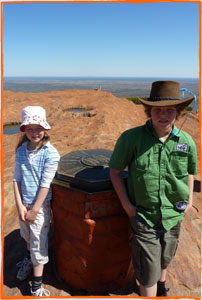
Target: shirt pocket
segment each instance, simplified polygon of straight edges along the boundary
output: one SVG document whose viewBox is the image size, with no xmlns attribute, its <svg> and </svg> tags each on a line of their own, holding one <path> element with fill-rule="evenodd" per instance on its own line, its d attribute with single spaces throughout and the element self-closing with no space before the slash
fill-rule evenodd
<svg viewBox="0 0 202 300">
<path fill-rule="evenodd" d="M 175 173 L 177 175 L 187 175 L 188 171 L 188 153 L 186 152 L 176 151 L 172 151 L 170 157 L 170 163 L 171 171 Z"/>
</svg>

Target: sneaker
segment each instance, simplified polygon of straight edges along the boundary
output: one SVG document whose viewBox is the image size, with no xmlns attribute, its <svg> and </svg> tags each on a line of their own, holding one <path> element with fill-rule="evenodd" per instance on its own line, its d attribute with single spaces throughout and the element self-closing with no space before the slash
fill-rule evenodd
<svg viewBox="0 0 202 300">
<path fill-rule="evenodd" d="M 157 297 L 167 297 L 167 293 L 169 290 L 169 288 L 166 288 L 165 285 L 166 282 L 164 281 L 158 281 L 157 284 Z"/>
<path fill-rule="evenodd" d="M 17 274 L 17 278 L 22 281 L 23 280 L 24 280 L 28 277 L 32 270 L 33 266 L 31 260 L 32 259 L 30 259 L 26 256 L 24 259 L 16 264 L 19 269 Z"/>
<path fill-rule="evenodd" d="M 169 288 L 162 288 L 164 289 L 159 290 L 161 289 L 157 289 L 157 296 L 160 297 L 167 297 L 167 293 L 169 290 Z"/>
<path fill-rule="evenodd" d="M 31 288 L 31 292 L 32 296 L 37 297 L 46 296 L 50 296 L 50 292 L 46 289 L 45 289 L 41 286 L 40 288 L 35 291 L 32 290 L 32 288 Z"/>
</svg>

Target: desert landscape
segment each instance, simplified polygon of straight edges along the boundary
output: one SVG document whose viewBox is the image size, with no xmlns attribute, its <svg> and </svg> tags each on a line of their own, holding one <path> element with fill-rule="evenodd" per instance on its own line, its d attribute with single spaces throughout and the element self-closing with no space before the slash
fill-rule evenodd
<svg viewBox="0 0 202 300">
<path fill-rule="evenodd" d="M 52 128 L 50 132 L 51 142 L 58 150 L 62 157 L 72 151 L 80 150 L 101 149 L 113 150 L 116 141 L 120 134 L 127 129 L 144 124 L 146 119 L 142 106 L 133 103 L 125 98 L 117 98 L 112 93 L 99 90 L 67 90 L 41 93 L 30 93 L 3 91 L 3 125 L 17 124 L 21 123 L 21 110 L 28 105 L 39 105 L 45 108 L 47 113 L 47 119 Z M 201 294 L 201 224 L 200 219 L 201 215 L 200 172 L 200 144 L 199 115 L 193 111 L 183 127 L 193 138 L 196 144 L 198 153 L 198 173 L 195 177 L 194 188 L 194 198 L 192 211 L 187 214 L 183 221 L 180 241 L 176 255 L 171 264 L 168 271 L 167 285 L 170 289 L 168 293 L 168 297 L 187 297 L 200 298 Z M 13 193 L 12 180 L 14 168 L 15 149 L 20 133 L 15 134 L 3 134 L 3 141 L 4 168 L 3 177 L 4 182 L 3 201 L 3 228 L 4 242 L 2 246 L 4 250 L 3 275 L 3 296 L 29 296 L 29 286 L 28 281 L 21 282 L 16 279 L 16 263 L 23 258 L 25 251 L 25 242 L 20 238 L 17 212 Z M 89 296 L 88 292 L 75 290 L 59 278 L 55 269 L 54 255 L 51 243 L 51 232 L 50 235 L 50 262 L 45 266 L 43 283 L 51 293 L 51 297 L 64 296 Z M 115 297 L 119 295 L 138 296 L 138 290 L 134 287 L 120 290 L 119 293 L 108 293 L 107 295 Z M 185 115 L 175 123 L 179 129 L 185 117 Z"/>
</svg>

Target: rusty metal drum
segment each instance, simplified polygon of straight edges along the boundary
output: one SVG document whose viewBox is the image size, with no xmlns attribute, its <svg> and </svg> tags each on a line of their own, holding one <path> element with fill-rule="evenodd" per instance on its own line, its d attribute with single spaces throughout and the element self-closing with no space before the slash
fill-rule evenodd
<svg viewBox="0 0 202 300">
<path fill-rule="evenodd" d="M 53 192 L 52 206 L 53 218 L 53 245 L 55 254 L 57 271 L 60 277 L 66 281 L 71 286 L 76 289 L 83 290 L 94 293 L 101 293 L 128 287 L 134 279 L 134 274 L 131 259 L 130 232 L 129 220 L 123 209 L 110 181 L 108 163 L 111 155 L 111 151 L 103 149 L 93 149 L 95 150 L 74 151 L 62 157 L 59 166 L 57 174 L 52 184 Z M 127 170 L 122 174 L 125 180 L 127 177 Z"/>
</svg>

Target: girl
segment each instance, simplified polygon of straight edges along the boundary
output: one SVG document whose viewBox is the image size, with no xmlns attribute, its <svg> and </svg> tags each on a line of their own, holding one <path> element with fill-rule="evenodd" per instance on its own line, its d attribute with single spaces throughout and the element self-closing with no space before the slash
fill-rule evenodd
<svg viewBox="0 0 202 300">
<path fill-rule="evenodd" d="M 44 266 L 48 261 L 48 235 L 50 220 L 50 202 L 52 194 L 50 186 L 51 182 L 55 175 L 60 157 L 56 149 L 50 144 L 47 132 L 51 127 L 46 121 L 46 112 L 41 106 L 28 106 L 22 110 L 22 123 L 19 129 L 25 133 L 17 145 L 15 163 L 15 169 L 13 182 L 14 188 L 15 199 L 18 212 L 20 225 L 20 233 L 27 243 L 27 254 L 23 261 L 18 263 L 19 269 L 17 275 L 18 280 L 23 280 L 28 277 L 33 267 L 33 277 L 31 290 L 31 294 L 36 297 L 45 296 L 49 296 L 50 293 L 42 287 L 42 278 Z"/>
</svg>

